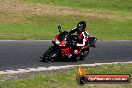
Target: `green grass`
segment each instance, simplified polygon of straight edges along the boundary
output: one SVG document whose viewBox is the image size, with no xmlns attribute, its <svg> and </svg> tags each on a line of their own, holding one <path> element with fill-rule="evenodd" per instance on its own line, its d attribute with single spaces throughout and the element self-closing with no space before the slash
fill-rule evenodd
<svg viewBox="0 0 132 88">
<path fill-rule="evenodd" d="M 94 18 L 78 16 L 77 17 L 75 16 L 30 16 L 32 17 L 27 17 L 25 23 L 17 24 L 18 23 L 8 24 L 0 24 L 0 33 L 2 33 L 0 37 L 0 39 L 19 39 L 23 40 L 38 39 L 52 39 L 57 32 L 58 34 L 57 26 L 60 25 L 61 25 L 63 30 L 69 30 L 73 28 L 79 20 L 86 20 L 88 28 L 89 34 L 95 36 L 100 40 L 132 40 L 132 35 L 131 37 L 132 29 L 131 20 L 123 21 L 115 21 L 107 19 L 98 18 Z"/>
<path fill-rule="evenodd" d="M 56 73 L 52 74 L 44 75 L 35 76 L 30 78 L 22 79 L 15 80 L 5 81 L 0 80 L 0 88 L 81 88 L 79 87 L 84 88 L 107 88 L 105 87 L 109 88 L 113 87 L 114 88 L 130 88 L 132 85 L 132 83 L 128 84 L 107 84 L 109 85 L 103 84 L 87 84 L 83 86 L 77 85 L 76 80 L 76 69 L 75 71 L 71 71 L 65 72 Z M 92 67 L 93 66 L 83 67 L 84 68 L 85 68 L 87 72 L 85 73 L 90 74 L 128 74 L 132 75 L 132 64 L 122 64 L 124 65 L 118 64 L 115 64 L 111 65 L 104 65 Z"/>
<path fill-rule="evenodd" d="M 88 67 L 83 67 L 86 68 L 86 73 L 93 74 L 128 74 L 132 75 L 132 64 L 122 64 L 118 63 L 120 64 L 105 65 L 99 65 L 92 67 L 94 66 Z"/>
<path fill-rule="evenodd" d="M 83 20 L 87 21 L 88 32 L 89 30 L 90 35 L 96 36 L 99 40 L 132 40 L 132 35 L 131 37 L 132 29 L 132 14 L 131 10 L 132 10 L 131 0 L 82 0 L 33 0 L 16 0 L 18 5 L 21 3 L 18 2 L 23 2 L 22 4 L 26 4 L 27 8 L 29 7 L 28 6 L 32 5 L 32 7 L 38 6 L 40 5 L 35 3 L 41 3 L 39 4 L 49 6 L 50 9 L 55 8 L 59 10 L 58 8 L 65 6 L 66 9 L 63 10 L 69 11 L 71 12 L 64 14 L 66 13 L 58 14 L 60 13 L 53 14 L 49 9 L 49 14 L 30 14 L 30 11 L 25 12 L 21 11 L 18 13 L 20 11 L 16 11 L 12 10 L 10 11 L 0 10 L 0 17 L 1 15 L 0 22 L 0 39 L 22 40 L 35 40 L 52 39 L 58 31 L 57 30 L 57 26 L 60 25 L 62 26 L 63 30 L 69 30 L 75 27 L 78 21 Z M 77 14 L 71 14 L 73 11 L 77 12 L 82 13 L 81 15 Z M 62 6 L 60 7 L 51 7 L 53 6 Z M 40 6 L 39 9 L 43 9 Z M 32 11 L 36 12 L 36 9 Z M 31 4 L 34 3 L 33 5 Z"/>
</svg>

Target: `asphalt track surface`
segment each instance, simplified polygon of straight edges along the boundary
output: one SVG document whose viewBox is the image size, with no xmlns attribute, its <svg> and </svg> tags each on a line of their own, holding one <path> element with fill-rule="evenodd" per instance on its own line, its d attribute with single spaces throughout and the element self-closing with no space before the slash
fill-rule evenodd
<svg viewBox="0 0 132 88">
<path fill-rule="evenodd" d="M 103 63 L 120 62 L 125 62 L 132 61 L 132 41 L 97 41 L 96 46 L 98 47 L 94 48 L 90 48 L 90 52 L 88 56 L 86 57 L 84 61 L 72 62 L 55 62 L 47 63 L 39 62 L 40 57 L 45 51 L 50 45 L 51 47 L 51 42 L 47 41 L 0 41 L 0 71 L 7 70 L 13 70 L 20 69 L 33 68 L 42 67 L 57 66 L 74 65 L 86 64 Z"/>
</svg>

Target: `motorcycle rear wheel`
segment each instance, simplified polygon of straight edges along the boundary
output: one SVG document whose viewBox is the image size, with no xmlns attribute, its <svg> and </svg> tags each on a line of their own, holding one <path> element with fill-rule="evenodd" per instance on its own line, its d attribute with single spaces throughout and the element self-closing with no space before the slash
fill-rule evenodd
<svg viewBox="0 0 132 88">
<path fill-rule="evenodd" d="M 89 53 L 89 48 L 86 49 L 88 50 L 81 52 L 84 54 L 82 55 L 81 55 L 79 60 L 83 61 L 85 58 Z"/>
</svg>

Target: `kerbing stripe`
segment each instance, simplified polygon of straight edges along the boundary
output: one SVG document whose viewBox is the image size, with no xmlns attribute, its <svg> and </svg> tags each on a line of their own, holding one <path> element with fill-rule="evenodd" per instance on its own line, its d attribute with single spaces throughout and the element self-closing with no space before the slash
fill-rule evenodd
<svg viewBox="0 0 132 88">
<path fill-rule="evenodd" d="M 99 63 L 91 64 L 87 64 L 73 65 L 59 66 L 54 66 L 44 67 L 30 68 L 22 69 L 10 70 L 0 71 L 0 75 L 7 74 L 17 74 L 24 73 L 33 72 L 46 71 L 55 70 L 60 69 L 64 69 L 78 66 L 93 66 L 105 64 L 119 64 L 117 63 L 123 64 L 132 63 L 132 61 L 128 61 L 130 62 L 119 62 L 105 63 Z"/>
</svg>

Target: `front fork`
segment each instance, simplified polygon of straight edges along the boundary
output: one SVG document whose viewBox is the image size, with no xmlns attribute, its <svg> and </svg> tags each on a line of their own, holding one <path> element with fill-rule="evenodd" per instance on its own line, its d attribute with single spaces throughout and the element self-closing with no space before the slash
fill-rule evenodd
<svg viewBox="0 0 132 88">
<path fill-rule="evenodd" d="M 52 47 L 52 51 L 54 54 L 50 57 L 54 58 L 58 58 L 59 53 L 59 49 L 56 48 L 56 46 L 50 46 Z"/>
</svg>

